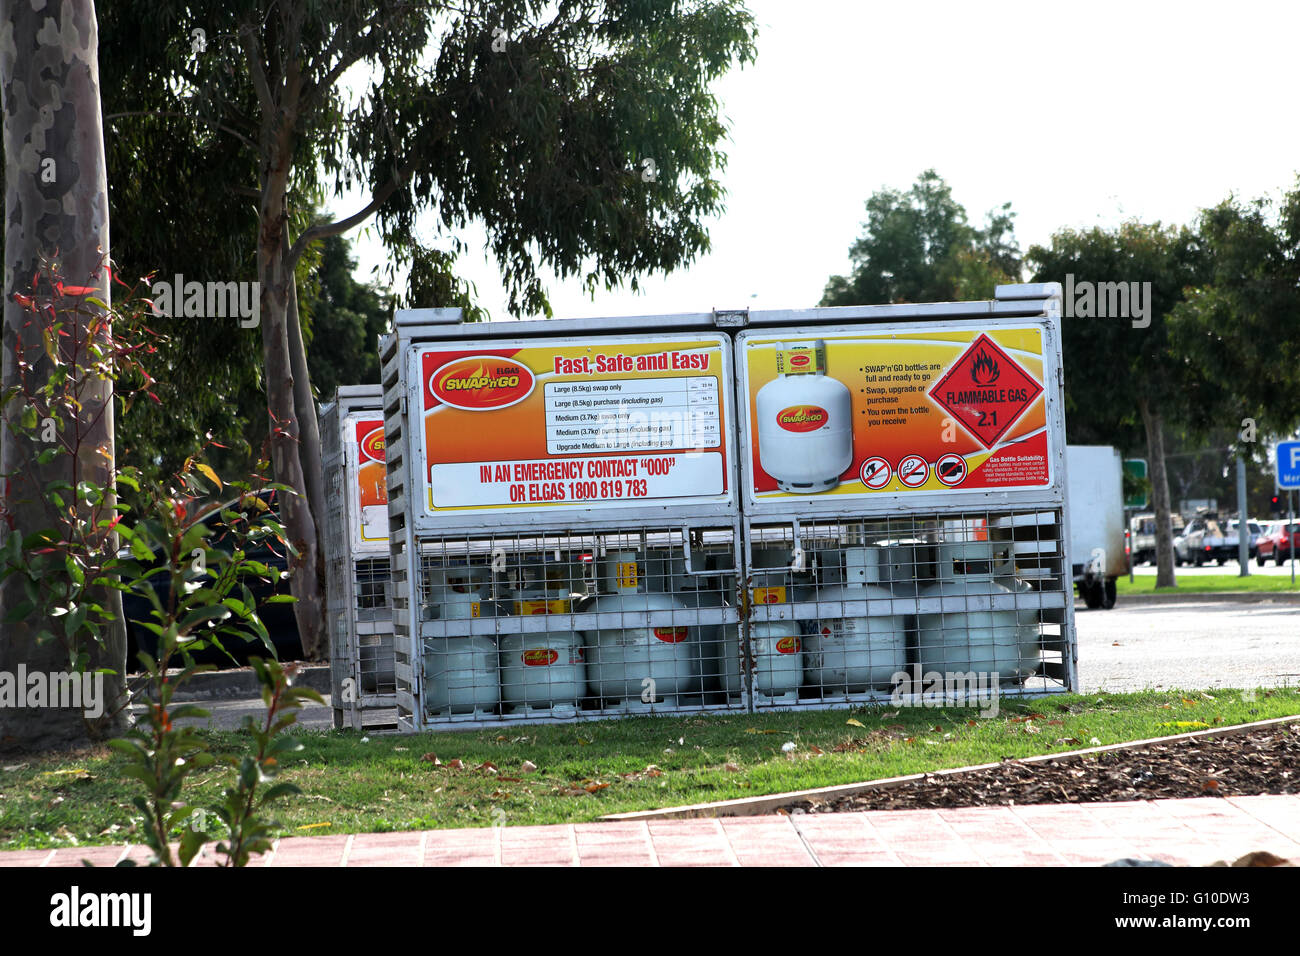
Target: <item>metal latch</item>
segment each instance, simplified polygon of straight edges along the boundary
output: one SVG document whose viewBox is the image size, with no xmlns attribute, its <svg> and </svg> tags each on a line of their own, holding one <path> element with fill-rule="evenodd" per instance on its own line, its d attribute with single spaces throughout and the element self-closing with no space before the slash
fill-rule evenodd
<svg viewBox="0 0 1300 956">
<path fill-rule="evenodd" d="M 748 323 L 749 313 L 747 308 L 740 310 L 713 310 L 714 323 L 716 327 L 727 328 L 745 327 Z"/>
</svg>

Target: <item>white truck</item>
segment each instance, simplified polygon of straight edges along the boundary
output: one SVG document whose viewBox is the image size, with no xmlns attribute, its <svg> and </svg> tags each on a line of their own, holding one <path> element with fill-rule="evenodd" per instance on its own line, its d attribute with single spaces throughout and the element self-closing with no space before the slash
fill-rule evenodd
<svg viewBox="0 0 1300 956">
<path fill-rule="evenodd" d="M 1090 609 L 1114 607 L 1116 599 L 1116 579 L 1127 571 L 1122 483 L 1122 459 L 1119 451 L 1112 446 L 1068 445 L 1066 451 L 1067 490 L 1069 521 L 1067 556 L 1078 595 Z"/>
</svg>

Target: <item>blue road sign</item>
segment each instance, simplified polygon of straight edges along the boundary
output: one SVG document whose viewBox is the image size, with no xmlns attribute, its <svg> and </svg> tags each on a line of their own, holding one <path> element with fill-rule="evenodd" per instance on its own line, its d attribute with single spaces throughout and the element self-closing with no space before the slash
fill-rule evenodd
<svg viewBox="0 0 1300 956">
<path fill-rule="evenodd" d="M 1278 443 L 1276 450 L 1276 476 L 1278 488 L 1284 490 L 1300 489 L 1300 441 L 1287 441 Z"/>
</svg>

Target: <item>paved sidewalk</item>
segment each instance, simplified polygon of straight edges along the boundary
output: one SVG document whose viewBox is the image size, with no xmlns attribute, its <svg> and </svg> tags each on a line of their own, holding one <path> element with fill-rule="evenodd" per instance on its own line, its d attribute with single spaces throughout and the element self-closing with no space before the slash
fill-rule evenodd
<svg viewBox="0 0 1300 956">
<path fill-rule="evenodd" d="M 1123 857 L 1159 859 L 1177 865 L 1202 866 L 1262 849 L 1300 864 L 1300 796 L 1256 796 L 1063 805 L 785 815 L 446 830 L 395 833 L 291 837 L 279 840 L 274 851 L 251 865 L 290 866 L 511 866 L 526 865 L 593 866 L 1097 866 Z M 128 855 L 143 863 L 149 855 L 141 846 L 0 852 L 0 866 L 79 866 L 84 859 L 105 867 Z"/>
</svg>

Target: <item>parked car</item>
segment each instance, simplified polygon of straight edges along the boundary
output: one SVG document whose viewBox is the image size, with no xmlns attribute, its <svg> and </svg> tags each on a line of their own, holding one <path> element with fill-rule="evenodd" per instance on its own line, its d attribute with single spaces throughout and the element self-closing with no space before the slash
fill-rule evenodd
<svg viewBox="0 0 1300 956">
<path fill-rule="evenodd" d="M 1255 558 L 1258 541 L 1263 533 L 1262 524 L 1252 519 L 1247 521 L 1247 527 L 1250 538 L 1248 548 L 1248 558 Z M 1229 522 L 1229 534 L 1237 536 L 1239 543 L 1240 537 L 1240 519 L 1235 519 Z M 1238 557 L 1240 553 L 1238 549 Z"/>
<path fill-rule="evenodd" d="M 1300 523 L 1293 523 L 1289 525 L 1285 522 L 1279 522 L 1272 533 L 1264 536 L 1258 541 L 1255 561 L 1261 568 L 1269 558 L 1273 559 L 1276 565 L 1281 565 L 1289 561 L 1291 556 L 1292 538 L 1300 533 Z M 1300 540 L 1296 540 L 1296 549 L 1300 553 Z"/>
<path fill-rule="evenodd" d="M 1139 514 L 1130 518 L 1130 545 L 1134 564 L 1149 563 L 1154 564 L 1156 560 L 1156 519 L 1154 514 Z M 1185 523 L 1181 515 L 1172 511 L 1170 517 L 1172 534 L 1176 537 L 1184 530 Z"/>
<path fill-rule="evenodd" d="M 265 577 L 249 580 L 249 587 L 259 607 L 259 613 L 280 661 L 301 659 L 302 648 L 292 603 L 264 604 L 272 595 L 289 593 L 287 583 L 280 575 L 288 570 L 286 550 L 277 543 L 276 547 L 261 543 L 247 552 L 251 559 L 268 565 L 272 572 Z M 128 669 L 133 670 L 140 665 L 136 654 L 141 650 L 157 656 L 157 637 L 142 622 L 154 623 L 151 602 L 142 595 L 123 593 L 123 605 L 128 643 Z M 213 647 L 194 652 L 195 662 L 228 667 L 246 664 L 249 656 L 266 656 L 266 647 L 257 638 L 247 641 L 228 637 L 222 641 L 230 656 Z M 170 575 L 158 574 L 148 579 L 164 608 L 169 600 L 171 585 Z M 221 511 L 233 508 L 236 502 L 232 500 L 212 507 L 204 512 L 220 525 L 219 515 Z M 276 491 L 270 490 L 258 495 L 272 507 L 276 508 Z M 218 527 L 213 546 L 229 551 L 230 547 L 223 547 L 223 535 Z M 156 554 L 155 562 L 160 565 L 164 559 Z"/>
<path fill-rule="evenodd" d="M 1224 530 L 1215 514 L 1197 517 L 1187 524 L 1182 535 L 1175 538 L 1175 564 L 1191 564 L 1199 567 L 1208 561 L 1215 560 L 1221 565 L 1236 559 L 1238 540 L 1236 533 Z"/>
</svg>

